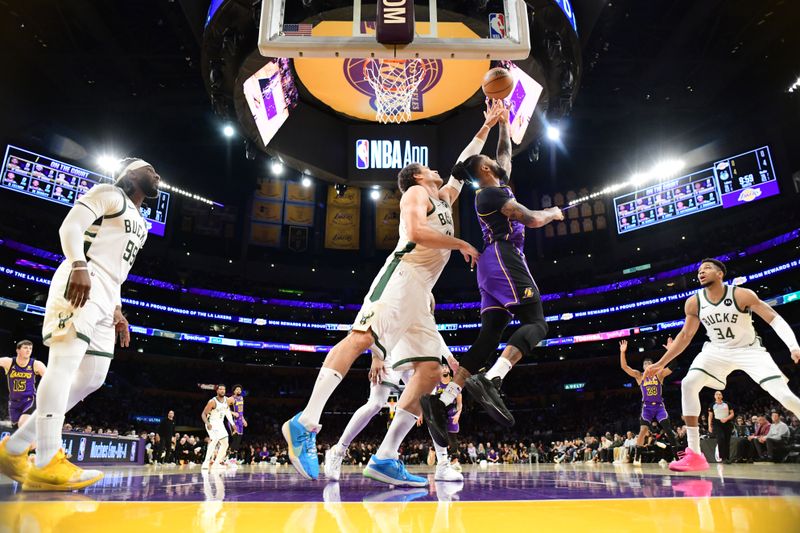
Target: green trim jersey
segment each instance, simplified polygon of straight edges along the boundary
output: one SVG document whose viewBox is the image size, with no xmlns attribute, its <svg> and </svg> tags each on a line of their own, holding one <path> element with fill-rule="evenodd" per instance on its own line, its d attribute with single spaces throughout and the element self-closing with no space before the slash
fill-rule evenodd
<svg viewBox="0 0 800 533">
<path fill-rule="evenodd" d="M 126 279 L 139 251 L 143 247 L 148 235 L 147 225 L 139 210 L 120 187 L 103 183 L 94 187 L 77 201 L 77 209 L 86 208 L 97 218 L 84 235 L 84 251 L 87 259 L 109 276 L 112 282 L 121 285 Z"/>
<path fill-rule="evenodd" d="M 698 316 L 705 328 L 708 339 L 712 345 L 725 348 L 738 348 L 750 346 L 756 341 L 757 337 L 750 309 L 743 310 L 738 307 L 735 298 L 736 287 L 729 285 L 725 285 L 725 291 L 721 299 L 715 303 L 710 300 L 705 289 L 699 290 L 696 295 L 698 306 Z"/>
<path fill-rule="evenodd" d="M 415 267 L 415 272 L 421 275 L 430 289 L 434 286 L 450 258 L 451 249 L 437 249 L 421 246 L 410 241 L 406 227 L 406 223 L 401 211 L 399 230 L 399 240 L 394 252 L 390 255 L 385 268 L 396 258 Z M 454 227 L 451 207 L 445 200 L 429 197 L 430 206 L 426 221 L 429 228 L 441 234 L 450 236 L 454 236 Z"/>
</svg>

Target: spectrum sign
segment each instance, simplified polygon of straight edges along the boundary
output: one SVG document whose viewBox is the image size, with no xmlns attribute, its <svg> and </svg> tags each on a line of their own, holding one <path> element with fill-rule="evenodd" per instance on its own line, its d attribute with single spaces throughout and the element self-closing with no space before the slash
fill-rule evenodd
<svg viewBox="0 0 800 533">
<path fill-rule="evenodd" d="M 381 169 L 394 169 L 399 170 L 411 163 L 418 163 L 428 167 L 429 157 L 429 147 L 422 145 L 414 145 L 408 140 L 404 141 L 396 140 L 378 140 L 358 139 L 355 143 L 355 167 L 360 170 Z"/>
</svg>

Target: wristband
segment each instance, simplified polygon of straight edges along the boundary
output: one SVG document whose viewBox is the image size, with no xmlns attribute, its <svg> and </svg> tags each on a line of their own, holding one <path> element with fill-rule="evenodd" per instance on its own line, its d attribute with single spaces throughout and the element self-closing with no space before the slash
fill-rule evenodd
<svg viewBox="0 0 800 533">
<path fill-rule="evenodd" d="M 451 176 L 447 183 L 447 186 L 449 186 L 453 188 L 458 192 L 460 193 L 462 189 L 463 185 L 463 181 L 461 181 L 457 179 L 453 176 Z"/>
<path fill-rule="evenodd" d="M 72 267 L 71 270 L 74 271 L 88 271 L 88 267 L 84 266 L 80 267 Z"/>
</svg>

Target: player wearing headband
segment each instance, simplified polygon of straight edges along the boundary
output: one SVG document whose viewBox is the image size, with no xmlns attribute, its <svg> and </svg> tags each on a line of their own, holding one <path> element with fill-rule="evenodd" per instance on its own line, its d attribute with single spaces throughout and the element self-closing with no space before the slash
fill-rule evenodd
<svg viewBox="0 0 800 533">
<path fill-rule="evenodd" d="M 530 352 L 545 336 L 547 332 L 539 290 L 531 274 L 523 251 L 526 227 L 539 228 L 555 220 L 563 220 L 563 213 L 556 207 L 534 212 L 519 203 L 508 185 L 511 171 L 511 143 L 508 124 L 508 110 L 505 110 L 498 122 L 499 131 L 496 161 L 482 154 L 470 156 L 456 164 L 452 171 L 452 176 L 467 181 L 477 181 L 480 187 L 476 192 L 475 207 L 483 234 L 485 247 L 477 266 L 478 285 L 481 296 L 481 327 L 477 340 L 460 361 L 461 366 L 448 386 L 438 397 L 426 395 L 421 398 L 421 406 L 433 438 L 442 446 L 448 446 L 447 407 L 455 401 L 465 384 L 468 391 L 496 421 L 507 427 L 514 425 L 513 417 L 504 404 L 499 393 L 502 380 L 515 363 Z M 513 316 L 520 320 L 521 326 L 510 338 L 500 358 L 485 375 L 477 373 L 495 351 L 503 332 Z"/>
<path fill-rule="evenodd" d="M 128 346 L 130 338 L 127 321 L 121 312 L 121 286 L 147 238 L 147 224 L 140 211 L 144 199 L 157 197 L 160 177 L 148 162 L 131 157 L 122 161 L 117 181 L 113 184 L 97 185 L 79 199 L 64 219 L 59 231 L 62 249 L 66 258 L 56 270 L 50 286 L 43 323 L 43 343 L 50 347 L 48 369 L 39 386 L 36 412 L 9 439 L 0 443 L 0 471 L 22 484 L 23 490 L 75 490 L 91 485 L 103 477 L 102 471 L 84 470 L 70 463 L 61 448 L 64 417 L 68 410 L 103 384 L 112 358 L 116 337 L 122 347 Z M 37 444 L 36 465 L 29 466 L 26 453 L 33 442 Z"/>
</svg>

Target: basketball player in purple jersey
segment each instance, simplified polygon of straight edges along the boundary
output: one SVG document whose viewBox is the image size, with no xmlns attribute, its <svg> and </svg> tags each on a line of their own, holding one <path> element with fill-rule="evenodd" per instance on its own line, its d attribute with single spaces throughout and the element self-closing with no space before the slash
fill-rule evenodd
<svg viewBox="0 0 800 533">
<path fill-rule="evenodd" d="M 458 446 L 457 435 L 459 432 L 459 422 L 463 407 L 461 394 L 459 394 L 454 402 L 447 407 L 447 429 L 449 440 L 449 458 L 440 457 L 440 448 L 437 447 L 437 459 L 440 463 L 443 459 L 450 461 L 453 466 L 460 472 L 460 466 L 458 462 Z M 450 367 L 444 363 L 443 368 L 442 379 L 434 391 L 434 395 L 440 395 L 445 391 L 452 380 L 452 373 Z"/>
<path fill-rule="evenodd" d="M 481 188 L 476 192 L 475 207 L 482 230 L 485 247 L 477 266 L 478 284 L 481 296 L 481 329 L 476 341 L 460 361 L 461 366 L 437 402 L 430 394 L 421 398 L 422 409 L 433 438 L 444 447 L 448 443 L 446 407 L 454 402 L 464 386 L 494 420 L 506 427 L 512 427 L 515 421 L 500 396 L 499 390 L 503 379 L 513 365 L 526 355 L 545 337 L 547 330 L 539 290 L 530 272 L 523 252 L 526 227 L 537 228 L 564 218 L 560 208 L 555 207 L 540 211 L 532 211 L 517 202 L 509 186 L 511 167 L 511 143 L 507 109 L 498 121 L 499 135 L 496 160 L 481 154 L 471 156 L 456 164 L 451 173 L 458 179 L 478 182 Z M 520 320 L 521 326 L 511 336 L 501 356 L 485 375 L 477 373 L 495 351 L 503 333 L 513 315 Z"/>
<path fill-rule="evenodd" d="M 642 407 L 640 419 L 640 430 L 636 442 L 636 452 L 632 462 L 637 465 L 641 465 L 641 457 L 644 441 L 650 430 L 651 422 L 656 421 L 664 430 L 672 448 L 673 453 L 678 450 L 674 431 L 663 401 L 662 390 L 664 379 L 673 373 L 670 369 L 666 368 L 652 377 L 645 377 L 643 373 L 628 366 L 626 356 L 628 343 L 625 339 L 620 342 L 620 364 L 623 371 L 636 380 L 640 388 L 642 396 Z M 648 358 L 643 361 L 643 369 L 647 369 L 654 361 Z M 671 336 L 664 346 L 667 350 L 672 343 Z"/>
<path fill-rule="evenodd" d="M 244 417 L 244 400 L 242 394 L 242 385 L 235 384 L 233 390 L 233 395 L 228 400 L 233 418 L 234 422 L 232 429 L 232 434 L 230 440 L 230 449 L 232 453 L 232 459 L 236 459 L 245 427 L 247 427 L 247 423 Z"/>
<path fill-rule="evenodd" d="M 22 340 L 17 343 L 15 358 L 7 357 L 0 358 L 0 365 L 6 373 L 9 395 L 9 413 L 12 424 L 17 427 L 24 423 L 29 418 L 35 407 L 36 388 L 35 381 L 36 376 L 44 376 L 47 367 L 40 361 L 35 360 L 31 355 L 33 346 L 32 342 L 28 340 Z"/>
</svg>

